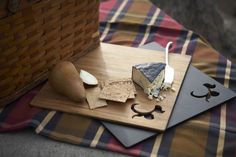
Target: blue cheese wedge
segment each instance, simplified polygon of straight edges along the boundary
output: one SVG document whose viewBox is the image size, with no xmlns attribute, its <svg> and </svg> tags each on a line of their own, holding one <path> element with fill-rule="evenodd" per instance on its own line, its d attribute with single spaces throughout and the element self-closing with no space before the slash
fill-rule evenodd
<svg viewBox="0 0 236 157">
<path fill-rule="evenodd" d="M 165 72 L 165 64 L 163 63 L 151 62 L 153 63 L 147 63 L 134 65 L 132 68 L 132 80 L 136 83 L 143 88 L 144 92 L 155 97 L 158 97 L 164 80 Z"/>
</svg>

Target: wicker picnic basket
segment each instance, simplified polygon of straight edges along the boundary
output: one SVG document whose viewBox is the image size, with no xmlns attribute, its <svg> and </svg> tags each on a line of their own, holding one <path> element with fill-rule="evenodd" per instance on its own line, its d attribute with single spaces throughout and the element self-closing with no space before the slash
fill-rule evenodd
<svg viewBox="0 0 236 157">
<path fill-rule="evenodd" d="M 47 79 L 48 72 L 55 64 L 61 60 L 72 60 L 81 56 L 99 46 L 98 20 L 99 0 L 1 0 L 0 15 L 0 106 L 6 105 L 31 89 L 41 82 Z"/>
</svg>

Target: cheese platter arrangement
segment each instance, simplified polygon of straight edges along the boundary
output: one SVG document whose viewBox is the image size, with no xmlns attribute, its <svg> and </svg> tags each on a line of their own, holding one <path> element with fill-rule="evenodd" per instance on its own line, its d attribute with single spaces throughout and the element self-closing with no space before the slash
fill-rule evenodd
<svg viewBox="0 0 236 157">
<path fill-rule="evenodd" d="M 64 66 L 56 65 L 52 71 L 48 83 L 45 84 L 35 98 L 32 100 L 31 105 L 39 107 L 87 116 L 112 122 L 158 131 L 165 131 L 180 90 L 183 81 L 191 59 L 191 57 L 186 55 L 173 54 L 169 53 L 169 49 L 172 43 L 168 43 L 166 47 L 166 53 L 158 53 L 154 51 L 102 43 L 100 47 L 75 61 L 73 64 L 69 62 L 59 63 Z M 72 70 L 59 70 L 66 67 L 62 64 L 70 65 Z M 76 79 L 75 84 L 70 84 Z M 56 66 L 61 68 L 55 70 Z"/>
<path fill-rule="evenodd" d="M 231 100 L 236 97 L 236 93 L 229 89 L 225 87 L 221 84 L 201 71 L 194 67 L 195 66 L 190 65 L 189 67 L 177 99 L 166 129 L 172 128 L 200 114 L 223 104 Z M 102 121 L 102 123 L 109 132 L 126 148 L 131 147 L 141 142 L 150 138 L 151 137 L 156 136 L 161 134 L 160 132 L 148 130 L 130 126 L 111 123 L 112 122 Z M 140 47 L 139 48 L 155 50 L 159 53 L 164 53 L 166 49 L 156 42 L 152 42 L 147 44 Z M 219 94 L 209 95 L 215 92 Z M 209 90 L 208 87 L 214 87 Z M 195 92 L 197 95 L 196 97 Z"/>
</svg>

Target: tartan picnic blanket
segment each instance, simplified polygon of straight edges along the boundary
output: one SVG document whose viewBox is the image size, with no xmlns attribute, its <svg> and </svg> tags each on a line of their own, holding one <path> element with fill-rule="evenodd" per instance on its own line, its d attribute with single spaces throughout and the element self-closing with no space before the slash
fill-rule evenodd
<svg viewBox="0 0 236 157">
<path fill-rule="evenodd" d="M 130 148 L 125 148 L 103 127 L 99 121 L 77 115 L 42 109 L 30 106 L 29 103 L 38 92 L 42 85 L 40 85 L 29 92 L 16 101 L 12 103 L 0 110 L 0 131 L 3 132 L 20 130 L 29 127 L 33 127 L 37 133 L 50 138 L 75 144 L 82 146 L 100 149 L 117 152 L 134 156 L 182 156 L 180 157 L 236 156 L 236 101 L 235 99 L 187 121 L 157 136 L 144 141 Z M 165 47 L 168 41 L 173 41 L 174 45 L 171 49 L 171 52 L 176 53 L 187 54 L 192 56 L 192 62 L 191 64 L 215 79 L 226 87 L 236 91 L 236 66 L 217 52 L 202 38 L 198 35 L 182 26 L 150 2 L 146 0 L 111 0 L 100 3 L 100 28 L 101 42 L 137 47 L 153 41 L 157 42 Z"/>
</svg>

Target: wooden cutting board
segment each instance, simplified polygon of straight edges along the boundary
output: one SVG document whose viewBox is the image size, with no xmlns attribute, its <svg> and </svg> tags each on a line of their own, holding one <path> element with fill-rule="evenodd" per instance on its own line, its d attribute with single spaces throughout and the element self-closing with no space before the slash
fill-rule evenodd
<svg viewBox="0 0 236 157">
<path fill-rule="evenodd" d="M 160 102 L 153 100 L 149 100 L 147 96 L 139 86 L 135 84 L 135 87 L 137 91 L 137 95 L 135 99 L 129 99 L 126 103 L 122 103 L 107 101 L 108 105 L 107 107 L 99 108 L 92 110 L 89 109 L 87 102 L 82 103 L 78 103 L 71 101 L 65 97 L 54 92 L 47 82 L 36 97 L 32 100 L 31 105 L 39 107 L 73 113 L 110 121 L 151 129 L 159 131 L 163 131 L 165 130 L 173 108 L 178 94 L 183 80 L 191 59 L 190 56 L 175 54 L 169 54 L 169 62 L 171 66 L 175 68 L 175 77 L 173 86 L 176 90 L 175 92 L 169 91 L 166 92 L 166 98 Z M 76 67 L 87 71 L 94 75 L 100 81 L 110 79 L 131 78 L 132 65 L 149 62 L 164 62 L 165 57 L 163 53 L 158 53 L 155 51 L 108 44 L 102 44 L 99 48 L 78 59 L 75 63 Z M 134 102 L 139 102 L 140 106 L 136 106 L 138 110 L 145 111 L 151 111 L 156 105 L 160 105 L 165 112 L 163 113 L 153 112 L 154 119 L 147 119 L 143 117 L 131 117 L 135 114 L 131 107 Z"/>
</svg>

